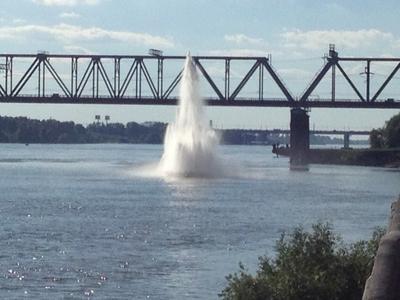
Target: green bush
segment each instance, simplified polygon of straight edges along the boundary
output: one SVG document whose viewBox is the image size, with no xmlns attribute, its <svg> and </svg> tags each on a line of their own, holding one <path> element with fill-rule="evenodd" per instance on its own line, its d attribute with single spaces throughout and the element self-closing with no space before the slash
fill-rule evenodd
<svg viewBox="0 0 400 300">
<path fill-rule="evenodd" d="M 379 129 L 374 129 L 371 131 L 369 139 L 371 148 L 400 148 L 400 113 L 391 118 L 389 121 L 387 121 L 384 127 Z"/>
<path fill-rule="evenodd" d="M 400 147 L 400 113 L 390 119 L 386 124 L 386 133 L 387 147 L 389 148 L 393 148 Z"/>
<path fill-rule="evenodd" d="M 349 245 L 345 245 L 340 237 L 334 233 L 330 225 L 318 223 L 312 226 L 312 232 L 305 231 L 301 227 L 297 228 L 289 235 L 283 234 L 276 244 L 276 257 L 272 259 L 266 256 L 259 257 L 259 267 L 255 275 L 250 275 L 243 265 L 239 263 L 239 272 L 226 276 L 228 283 L 219 296 L 226 300 L 339 300 L 361 300 L 365 282 L 372 269 L 374 257 L 381 237 L 385 232 L 381 229 L 376 229 L 370 241 L 362 241 Z"/>
</svg>

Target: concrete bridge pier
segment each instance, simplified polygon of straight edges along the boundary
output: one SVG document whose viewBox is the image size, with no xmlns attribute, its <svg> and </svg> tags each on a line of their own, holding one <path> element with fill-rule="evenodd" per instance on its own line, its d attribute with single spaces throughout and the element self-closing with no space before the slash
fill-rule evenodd
<svg viewBox="0 0 400 300">
<path fill-rule="evenodd" d="M 350 133 L 346 132 L 345 134 L 344 132 L 344 144 L 343 148 L 345 149 L 349 149 L 350 147 Z"/>
<path fill-rule="evenodd" d="M 290 134 L 290 165 L 291 169 L 307 169 L 307 156 L 309 148 L 309 136 L 310 132 L 309 127 L 309 116 L 306 110 L 299 108 L 291 108 Z"/>
</svg>

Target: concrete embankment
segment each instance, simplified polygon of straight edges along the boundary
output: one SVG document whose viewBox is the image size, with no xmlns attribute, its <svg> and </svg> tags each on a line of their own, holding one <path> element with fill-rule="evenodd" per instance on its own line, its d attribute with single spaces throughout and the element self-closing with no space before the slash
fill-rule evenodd
<svg viewBox="0 0 400 300">
<path fill-rule="evenodd" d="M 355 165 L 389 167 L 400 167 L 400 149 L 309 149 L 305 155 L 305 160 L 307 163 L 324 164 Z M 290 148 L 279 148 L 274 152 L 279 155 L 286 156 L 290 156 Z"/>
</svg>

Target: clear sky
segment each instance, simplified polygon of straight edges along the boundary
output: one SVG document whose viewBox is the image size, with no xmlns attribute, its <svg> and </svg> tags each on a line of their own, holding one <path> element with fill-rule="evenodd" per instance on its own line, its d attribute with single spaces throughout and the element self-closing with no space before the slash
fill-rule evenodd
<svg viewBox="0 0 400 300">
<path fill-rule="evenodd" d="M 283 0 L 84 0 L 2 0 L 0 14 L 0 53 L 36 53 L 39 49 L 55 53 L 138 54 L 146 54 L 149 48 L 162 49 L 165 54 L 183 55 L 188 51 L 195 55 L 218 55 L 222 54 L 264 56 L 272 53 L 272 63 L 295 96 L 301 94 L 323 63 L 322 57 L 327 51 L 328 43 L 334 43 L 341 56 L 399 56 L 400 50 L 399 14 L 400 2 L 394 0 L 380 1 L 364 0 L 338 1 Z M 41 119 L 52 118 L 87 123 L 91 122 L 96 114 L 110 115 L 112 120 L 121 122 L 136 121 L 171 121 L 174 117 L 175 107 L 59 105 L 30 105 L 0 104 L 0 115 L 23 115 Z M 217 127 L 287 128 L 289 123 L 289 109 L 269 108 L 207 108 L 208 115 Z M 311 125 L 323 129 L 368 129 L 379 126 L 399 110 L 312 109 L 311 114 Z M 362 74 L 364 65 L 348 65 L 347 70 L 358 84 L 364 84 Z M 373 66 L 374 80 L 382 82 L 393 66 Z M 400 98 L 399 74 L 389 88 L 387 97 Z M 338 95 L 346 96 L 350 93 L 338 78 Z M 315 91 L 315 97 L 322 97 L 330 93 L 322 84 L 320 91 Z"/>
</svg>

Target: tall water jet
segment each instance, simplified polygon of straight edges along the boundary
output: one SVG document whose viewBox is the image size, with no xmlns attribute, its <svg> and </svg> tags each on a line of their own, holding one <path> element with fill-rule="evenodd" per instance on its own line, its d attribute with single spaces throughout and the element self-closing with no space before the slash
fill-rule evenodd
<svg viewBox="0 0 400 300">
<path fill-rule="evenodd" d="M 181 81 L 179 103 L 175 121 L 167 126 L 164 144 L 164 152 L 159 165 L 159 169 L 164 176 L 183 177 L 213 177 L 221 175 L 222 171 L 222 167 L 217 154 L 217 148 L 219 141 L 217 134 L 209 125 L 204 115 L 204 104 L 199 91 L 199 80 L 195 64 L 189 53 L 186 58 L 185 65 Z"/>
</svg>

